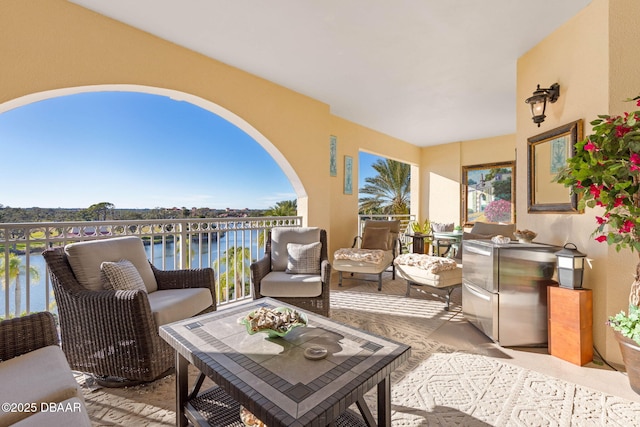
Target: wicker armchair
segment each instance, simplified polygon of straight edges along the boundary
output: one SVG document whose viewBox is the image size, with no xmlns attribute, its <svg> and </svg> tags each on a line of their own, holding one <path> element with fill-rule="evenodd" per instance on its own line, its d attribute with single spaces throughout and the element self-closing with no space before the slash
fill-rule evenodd
<svg viewBox="0 0 640 427">
<path fill-rule="evenodd" d="M 267 237 L 264 257 L 250 265 L 254 299 L 268 296 L 324 316 L 329 316 L 329 301 L 331 268 L 327 253 L 327 235 L 325 230 L 315 228 L 287 227 L 278 227 L 271 230 Z M 288 254 L 286 251 L 287 243 L 309 244 L 315 241 L 321 243 L 320 256 L 317 268 L 318 273 L 308 274 L 294 274 L 286 272 Z M 280 258 L 280 266 L 277 259 Z M 285 267 L 281 266 L 283 261 Z"/>
<path fill-rule="evenodd" d="M 51 277 L 54 293 L 59 313 L 62 347 L 72 369 L 92 374 L 101 379 L 113 377 L 131 382 L 146 382 L 155 380 L 170 372 L 175 363 L 175 351 L 159 336 L 158 327 L 150 302 L 151 295 L 142 290 L 89 290 L 79 282 L 70 264 L 64 248 L 53 248 L 43 252 Z M 158 291 L 188 288 L 209 288 L 214 304 L 200 313 L 216 310 L 214 274 L 212 269 L 161 271 L 150 265 L 157 282 Z M 118 386 L 112 382 L 105 385 Z"/>
<path fill-rule="evenodd" d="M 25 316 L 11 319 L 7 319 L 0 322 L 0 361 L 5 361 L 13 358 L 47 346 L 60 344 L 53 316 L 50 312 L 38 312 Z"/>
</svg>

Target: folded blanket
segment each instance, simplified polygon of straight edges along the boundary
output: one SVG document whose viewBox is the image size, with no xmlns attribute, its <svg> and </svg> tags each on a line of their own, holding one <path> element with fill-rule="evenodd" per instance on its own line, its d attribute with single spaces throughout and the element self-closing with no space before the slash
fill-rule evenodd
<svg viewBox="0 0 640 427">
<path fill-rule="evenodd" d="M 400 255 L 394 261 L 396 265 L 404 265 L 413 266 L 427 271 L 433 274 L 444 271 L 457 269 L 457 264 L 455 260 L 448 258 L 439 257 L 420 254 L 409 253 Z"/>
<path fill-rule="evenodd" d="M 337 250 L 334 254 L 334 260 L 346 260 L 376 264 L 382 263 L 384 259 L 384 251 L 382 250 L 359 249 L 353 248 L 343 248 Z"/>
</svg>

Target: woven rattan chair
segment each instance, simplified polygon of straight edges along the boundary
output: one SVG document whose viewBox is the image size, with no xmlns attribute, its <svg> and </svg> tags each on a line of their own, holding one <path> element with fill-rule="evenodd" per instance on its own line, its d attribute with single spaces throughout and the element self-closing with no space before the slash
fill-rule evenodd
<svg viewBox="0 0 640 427">
<path fill-rule="evenodd" d="M 97 379 L 114 378 L 118 380 L 100 383 L 111 386 L 130 385 L 134 382 L 149 382 L 164 376 L 170 372 L 175 362 L 175 352 L 159 335 L 147 292 L 140 290 L 89 290 L 80 284 L 73 271 L 64 248 L 54 248 L 42 252 L 50 273 L 60 321 L 62 348 L 72 369 L 95 375 Z M 151 266 L 159 290 L 191 288 L 209 288 L 214 303 L 202 313 L 216 309 L 213 269 L 163 271 Z"/>
<path fill-rule="evenodd" d="M 288 227 L 278 227 L 271 230 L 267 236 L 264 257 L 258 261 L 251 264 L 251 273 L 254 299 L 268 296 L 324 316 L 329 316 L 329 300 L 331 269 L 327 253 L 327 238 L 326 231 L 318 228 Z M 319 260 L 316 265 L 318 273 L 300 274 L 286 273 L 287 260 L 290 254 L 286 252 L 288 243 L 304 245 L 316 242 L 321 243 Z"/>
<path fill-rule="evenodd" d="M 38 312 L 25 316 L 11 319 L 7 319 L 0 322 L 0 361 L 5 361 L 41 348 L 59 344 L 59 340 L 53 316 L 50 312 Z"/>
</svg>

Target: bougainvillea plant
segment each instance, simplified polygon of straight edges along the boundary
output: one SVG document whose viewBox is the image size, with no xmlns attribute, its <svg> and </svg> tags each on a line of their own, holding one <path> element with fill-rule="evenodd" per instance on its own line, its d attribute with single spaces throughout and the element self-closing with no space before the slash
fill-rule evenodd
<svg viewBox="0 0 640 427">
<path fill-rule="evenodd" d="M 489 203 L 484 210 L 484 214 L 488 221 L 493 222 L 507 222 L 511 220 L 512 204 L 508 201 L 500 199 L 496 199 Z"/>
<path fill-rule="evenodd" d="M 572 189 L 579 197 L 578 208 L 600 208 L 599 215 L 595 216 L 596 227 L 591 236 L 597 241 L 615 246 L 616 250 L 627 249 L 640 253 L 640 111 L 633 111 L 617 116 L 601 115 L 595 120 L 591 122 L 593 133 L 576 144 L 576 154 L 568 160 L 566 168 L 557 175 L 556 181 Z M 640 262 L 636 269 L 636 279 L 632 286 L 629 301 L 630 307 L 628 316 L 621 313 L 609 320 L 612 327 L 640 344 L 640 321 L 638 321 L 638 306 L 640 302 Z M 627 101 L 634 101 L 640 108 L 640 96 Z M 630 315 L 634 317 L 635 321 L 629 322 Z"/>
</svg>

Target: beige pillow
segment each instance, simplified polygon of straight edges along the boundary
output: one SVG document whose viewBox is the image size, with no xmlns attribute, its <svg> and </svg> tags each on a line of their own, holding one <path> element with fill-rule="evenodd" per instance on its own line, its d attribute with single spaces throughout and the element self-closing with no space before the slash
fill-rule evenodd
<svg viewBox="0 0 640 427">
<path fill-rule="evenodd" d="M 495 235 L 491 234 L 484 234 L 474 233 L 464 232 L 463 235 L 463 240 L 482 239 L 490 239 Z"/>
<path fill-rule="evenodd" d="M 454 231 L 454 223 L 431 223 L 432 230 L 435 232 L 450 232 Z"/>
<path fill-rule="evenodd" d="M 140 290 L 146 292 L 148 291 L 140 274 L 134 265 L 129 260 L 123 259 L 116 262 L 102 262 L 100 267 L 106 279 L 104 284 L 105 289 L 122 290 Z"/>
<path fill-rule="evenodd" d="M 309 244 L 287 243 L 288 260 L 287 267 L 285 271 L 290 274 L 320 274 L 320 261 L 322 245 L 320 241 Z"/>
<path fill-rule="evenodd" d="M 138 236 L 121 237 L 79 242 L 68 244 L 64 249 L 69 263 L 78 282 L 87 289 L 94 290 L 100 290 L 104 289 L 102 280 L 101 263 L 106 261 L 115 262 L 124 259 L 128 260 L 137 268 L 145 283 L 148 292 L 154 292 L 158 288 L 156 279 L 146 254 L 143 242 Z"/>
<path fill-rule="evenodd" d="M 389 227 L 373 227 L 369 226 L 365 228 L 362 240 L 361 249 L 372 249 L 387 250 L 392 249 L 388 247 L 390 230 Z"/>
<path fill-rule="evenodd" d="M 271 271 L 285 271 L 287 267 L 288 262 L 287 243 L 309 244 L 320 241 L 320 229 L 316 227 L 274 227 L 271 231 Z"/>
</svg>

